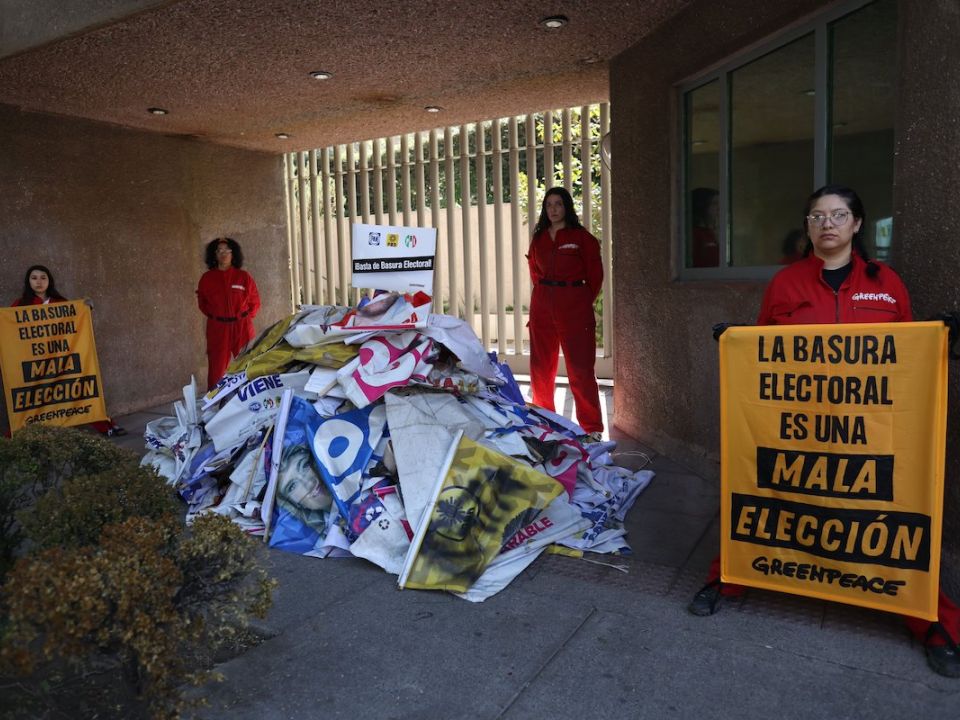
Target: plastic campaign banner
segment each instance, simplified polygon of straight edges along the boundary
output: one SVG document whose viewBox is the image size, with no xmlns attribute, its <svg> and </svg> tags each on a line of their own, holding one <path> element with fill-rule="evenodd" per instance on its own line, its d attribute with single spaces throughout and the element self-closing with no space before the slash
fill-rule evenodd
<svg viewBox="0 0 960 720">
<path fill-rule="evenodd" d="M 370 288 L 408 292 L 420 291 L 432 296 L 437 232 L 435 228 L 354 224 L 352 228 L 352 285 L 356 288 Z"/>
<path fill-rule="evenodd" d="M 946 419 L 947 329 L 941 322 L 729 328 L 720 338 L 721 409 L 721 580 L 937 620 Z"/>
<path fill-rule="evenodd" d="M 107 419 L 103 389 L 93 331 L 91 312 L 82 300 L 0 309 L 0 360 L 8 418 L 13 432 L 36 422 L 58 426 L 74 426 Z"/>
<path fill-rule="evenodd" d="M 519 531 L 532 526 L 543 509 L 563 492 L 562 487 L 550 477 L 512 459 L 472 441 L 458 431 L 429 503 L 420 520 L 398 583 L 401 588 L 436 589 L 465 593 Z"/>
</svg>

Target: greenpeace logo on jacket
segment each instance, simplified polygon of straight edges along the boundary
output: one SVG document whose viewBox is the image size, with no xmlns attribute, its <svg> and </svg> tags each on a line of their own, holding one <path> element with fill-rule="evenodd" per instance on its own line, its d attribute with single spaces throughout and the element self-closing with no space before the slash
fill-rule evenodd
<svg viewBox="0 0 960 720">
<path fill-rule="evenodd" d="M 788 324 L 809 324 L 912 321 L 912 315 L 909 296 L 901 279 L 890 267 L 879 261 L 874 261 L 880 269 L 873 279 L 866 274 L 867 263 L 854 252 L 851 261 L 853 265 L 850 273 L 836 293 L 822 277 L 823 261 L 812 254 L 806 258 L 782 269 L 772 279 L 765 292 L 757 325 Z"/>
</svg>

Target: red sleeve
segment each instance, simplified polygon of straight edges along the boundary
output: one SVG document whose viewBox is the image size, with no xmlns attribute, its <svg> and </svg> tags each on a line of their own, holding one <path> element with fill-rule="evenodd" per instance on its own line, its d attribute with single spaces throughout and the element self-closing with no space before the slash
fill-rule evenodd
<svg viewBox="0 0 960 720">
<path fill-rule="evenodd" d="M 776 275 L 768 284 L 764 292 L 759 315 L 756 322 L 757 325 L 769 325 L 774 324 L 771 311 L 774 304 L 774 298 L 776 295 L 775 284 L 776 286 Z"/>
<path fill-rule="evenodd" d="M 10 305 L 10 307 L 16 307 L 20 306 L 21 302 L 20 298 L 16 298 Z"/>
<path fill-rule="evenodd" d="M 261 302 L 257 286 L 253 278 L 249 273 L 245 273 L 247 282 L 247 296 L 245 302 L 245 306 L 242 314 L 253 319 L 257 314 L 261 306 Z"/>
<path fill-rule="evenodd" d="M 596 298 L 601 290 L 604 274 L 600 249 L 600 242 L 591 234 L 584 229 L 581 241 L 583 249 L 583 255 L 587 285 L 590 289 L 593 297 Z"/>
<path fill-rule="evenodd" d="M 897 273 L 888 267 L 883 267 L 890 275 L 891 294 L 896 298 L 899 310 L 899 314 L 898 321 L 905 322 L 909 322 L 913 320 L 911 303 L 908 292 L 904 283 Z"/>
<path fill-rule="evenodd" d="M 542 273 L 539 272 L 536 256 L 537 236 L 535 235 L 531 240 L 530 246 L 527 254 L 528 266 L 531 279 L 533 286 L 537 286 L 542 278 Z"/>
<path fill-rule="evenodd" d="M 214 290 L 211 286 L 211 279 L 208 271 L 202 275 L 198 285 L 197 293 L 198 305 L 201 312 L 207 317 L 211 317 L 216 315 L 214 301 L 211 294 Z"/>
</svg>

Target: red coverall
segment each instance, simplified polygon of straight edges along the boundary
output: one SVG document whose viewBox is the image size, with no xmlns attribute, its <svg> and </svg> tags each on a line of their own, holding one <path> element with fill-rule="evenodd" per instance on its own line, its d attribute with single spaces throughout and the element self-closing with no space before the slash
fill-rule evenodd
<svg viewBox="0 0 960 720">
<path fill-rule="evenodd" d="M 563 228 L 551 239 L 548 229 L 534 236 L 527 256 L 533 286 L 529 325 L 531 347 L 530 370 L 533 403 L 554 412 L 554 392 L 558 361 L 558 351 L 562 347 L 579 425 L 588 433 L 603 430 L 598 388 L 594 372 L 596 354 L 594 302 L 602 286 L 603 270 L 598 240 L 583 228 Z"/>
<path fill-rule="evenodd" d="M 230 267 L 225 270 L 212 269 L 203 274 L 199 282 L 197 292 L 199 309 L 207 317 L 206 334 L 208 362 L 208 389 L 212 388 L 223 376 L 232 357 L 237 356 L 254 335 L 252 320 L 260 309 L 260 300 L 257 287 L 251 275 L 242 269 Z"/>
<path fill-rule="evenodd" d="M 108 416 L 106 420 L 90 422 L 89 425 L 101 434 L 107 435 L 109 431 L 115 427 L 115 422 Z M 44 304 L 44 301 L 38 296 L 34 295 L 31 304 L 35 305 Z M 17 307 L 21 305 L 20 298 L 18 298 L 11 303 L 11 307 Z M 49 303 L 66 302 L 66 300 L 49 298 Z"/>
<path fill-rule="evenodd" d="M 822 277 L 823 262 L 813 254 L 780 270 L 766 288 L 757 325 L 850 323 L 859 322 L 908 322 L 913 320 L 909 296 L 903 282 L 893 270 L 881 262 L 873 261 L 881 269 L 873 279 L 866 275 L 867 264 L 854 252 L 852 256 L 853 269 L 836 294 Z M 960 640 L 960 610 L 941 589 L 938 598 L 938 620 L 955 642 Z M 925 620 L 905 616 L 904 621 L 915 637 L 923 643 L 931 623 Z M 722 591 L 725 596 L 739 596 L 745 591 L 743 586 L 724 583 Z M 720 578 L 719 555 L 711 565 L 708 582 Z M 929 644 L 946 644 L 942 637 L 934 633 Z"/>
</svg>

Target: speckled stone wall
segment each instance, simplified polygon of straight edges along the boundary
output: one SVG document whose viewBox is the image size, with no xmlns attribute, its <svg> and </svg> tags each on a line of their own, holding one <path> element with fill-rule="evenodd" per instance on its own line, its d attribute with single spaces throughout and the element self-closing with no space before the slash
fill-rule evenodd
<svg viewBox="0 0 960 720">
<path fill-rule="evenodd" d="M 899 73 L 894 196 L 896 245 L 894 262 L 910 290 L 915 318 L 924 321 L 944 311 L 960 312 L 960 121 L 960 6 L 956 0 L 901 0 L 899 7 Z M 955 599 L 960 595 L 960 360 L 950 362 L 946 478 L 942 558 L 943 584 Z"/>
<path fill-rule="evenodd" d="M 699 0 L 641 42 L 615 58 L 611 65 L 612 148 L 616 174 L 612 200 L 617 303 L 615 373 L 615 426 L 709 477 L 719 477 L 719 419 L 717 350 L 710 327 L 720 321 L 753 323 L 758 312 L 764 282 L 676 281 L 674 252 L 678 132 L 676 85 L 828 4 L 817 0 L 785 0 L 775 3 L 756 3 L 749 0 Z M 896 134 L 895 205 L 896 244 L 892 260 L 910 289 L 918 319 L 943 309 L 959 310 L 960 208 L 960 43 L 960 6 L 953 0 L 903 0 L 898 4 L 900 76 Z M 960 419 L 957 412 L 960 363 L 952 362 L 943 563 L 944 586 L 957 596 L 960 570 Z"/>
<path fill-rule="evenodd" d="M 204 242 L 228 234 L 242 243 L 248 268 L 257 281 L 265 305 L 255 323 L 258 330 L 289 312 L 290 297 L 281 156 L 222 147 L 84 121 L 21 112 L 8 106 L 0 106 L 0 258 L 0 301 L 6 304 L 19 295 L 24 271 L 34 262 L 49 266 L 63 295 L 88 298 L 94 303 L 94 326 L 109 413 L 116 415 L 148 407 L 176 397 L 193 372 L 201 386 L 207 381 L 203 318 L 196 306 L 195 288 L 202 271 Z"/>
</svg>

